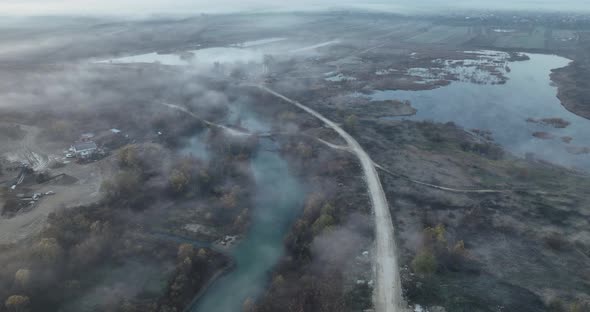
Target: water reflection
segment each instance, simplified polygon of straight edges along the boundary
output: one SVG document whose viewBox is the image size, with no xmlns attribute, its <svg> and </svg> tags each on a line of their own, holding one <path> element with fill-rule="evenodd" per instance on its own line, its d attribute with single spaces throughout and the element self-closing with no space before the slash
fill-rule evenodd
<svg viewBox="0 0 590 312">
<path fill-rule="evenodd" d="M 374 100 L 409 100 L 418 111 L 416 115 L 405 119 L 420 120 L 431 120 L 439 122 L 453 122 L 467 129 L 480 129 L 492 131 L 494 139 L 513 153 L 521 157 L 528 153 L 534 153 L 537 158 L 567 166 L 590 171 L 590 156 L 586 154 L 577 154 L 573 153 L 577 148 L 590 146 L 590 121 L 567 111 L 556 97 L 557 88 L 551 84 L 549 75 L 552 69 L 566 66 L 570 61 L 562 57 L 551 55 L 529 54 L 531 60 L 510 63 L 511 72 L 507 74 L 509 80 L 504 85 L 486 85 L 463 82 L 454 82 L 448 86 L 426 91 L 377 91 L 370 96 Z M 546 118 L 561 118 L 571 123 L 566 128 L 557 128 L 546 124 L 530 122 L 530 118 L 539 120 Z M 547 133 L 548 140 L 532 136 L 536 132 Z M 570 143 L 566 143 L 568 136 L 573 139 Z"/>
</svg>

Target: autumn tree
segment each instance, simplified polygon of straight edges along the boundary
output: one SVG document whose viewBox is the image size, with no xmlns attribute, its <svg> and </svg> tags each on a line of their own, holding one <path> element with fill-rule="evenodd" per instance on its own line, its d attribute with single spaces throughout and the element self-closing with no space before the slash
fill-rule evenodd
<svg viewBox="0 0 590 312">
<path fill-rule="evenodd" d="M 255 308 L 254 300 L 252 298 L 248 297 L 244 302 L 242 308 L 242 312 L 254 312 L 256 311 Z"/>
<path fill-rule="evenodd" d="M 296 149 L 297 153 L 301 158 L 306 159 L 310 159 L 313 154 L 313 150 L 311 146 L 303 142 L 301 142 L 297 145 Z"/>
<path fill-rule="evenodd" d="M 195 252 L 194 246 L 190 244 L 186 243 L 184 243 L 179 246 L 177 256 L 178 256 L 178 260 L 181 261 L 185 260 L 187 258 L 192 259 L 193 256 Z"/>
<path fill-rule="evenodd" d="M 6 308 L 11 312 L 26 312 L 30 311 L 30 301 L 29 297 L 20 295 L 15 295 L 8 297 L 5 303 Z"/>
<path fill-rule="evenodd" d="M 22 289 L 24 289 L 28 287 L 30 283 L 31 277 L 31 271 L 28 269 L 19 269 L 15 274 L 14 282 L 16 286 Z"/>
<path fill-rule="evenodd" d="M 133 145 L 128 145 L 121 149 L 118 153 L 118 157 L 119 163 L 122 166 L 120 167 L 137 169 L 141 165 L 141 161 L 138 154 L 137 146 Z"/>
<path fill-rule="evenodd" d="M 105 181 L 101 185 L 100 191 L 101 190 L 107 200 L 114 200 L 123 197 L 128 197 L 131 195 L 138 195 L 141 185 L 141 181 L 140 177 L 137 173 L 128 171 L 124 171 L 117 174 L 114 179 Z"/>
<path fill-rule="evenodd" d="M 63 250 L 55 238 L 42 238 L 35 247 L 35 253 L 42 261 L 50 263 L 55 263 L 61 258 L 63 254 Z"/>
<path fill-rule="evenodd" d="M 313 223 L 312 228 L 314 235 L 316 235 L 330 228 L 335 224 L 335 220 L 334 219 L 331 215 L 327 214 L 323 214 Z"/>
<path fill-rule="evenodd" d="M 231 210 L 235 209 L 237 207 L 238 201 L 238 196 L 240 192 L 240 188 L 236 186 L 229 190 L 231 191 L 225 193 L 221 198 L 221 202 L 224 208 Z"/>
<path fill-rule="evenodd" d="M 186 171 L 183 171 L 179 169 L 174 169 L 171 173 L 169 182 L 171 187 L 173 191 L 180 194 L 185 192 L 190 184 L 191 178 L 190 172 Z"/>
</svg>

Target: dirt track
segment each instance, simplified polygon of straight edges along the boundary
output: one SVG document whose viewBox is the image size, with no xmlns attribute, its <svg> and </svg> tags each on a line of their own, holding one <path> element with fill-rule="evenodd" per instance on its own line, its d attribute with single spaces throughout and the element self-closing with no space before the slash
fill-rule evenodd
<svg viewBox="0 0 590 312">
<path fill-rule="evenodd" d="M 355 139 L 351 136 L 338 125 L 317 112 L 300 103 L 272 90 L 265 86 L 259 85 L 258 88 L 296 106 L 319 119 L 329 127 L 336 131 L 347 143 L 351 151 L 358 157 L 365 175 L 365 179 L 369 190 L 375 216 L 376 236 L 375 272 L 376 282 L 374 293 L 374 302 L 376 311 L 381 312 L 391 312 L 406 311 L 406 305 L 403 300 L 401 289 L 401 282 L 399 272 L 397 249 L 394 237 L 394 229 L 387 201 L 377 172 L 373 162 L 369 156 Z"/>
</svg>

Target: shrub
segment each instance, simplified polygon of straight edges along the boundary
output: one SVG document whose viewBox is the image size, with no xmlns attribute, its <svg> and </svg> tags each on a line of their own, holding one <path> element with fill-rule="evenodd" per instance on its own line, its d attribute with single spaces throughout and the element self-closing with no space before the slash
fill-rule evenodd
<svg viewBox="0 0 590 312">
<path fill-rule="evenodd" d="M 585 302 L 578 302 L 570 304 L 568 311 L 569 312 L 590 312 L 590 304 L 589 304 Z"/>
<path fill-rule="evenodd" d="M 357 127 L 358 121 L 357 117 L 354 115 L 350 115 L 345 119 L 344 124 L 344 128 L 348 131 L 353 132 L 355 131 Z"/>
<path fill-rule="evenodd" d="M 547 306 L 547 311 L 550 312 L 565 312 L 565 306 L 563 302 L 559 299 L 555 298 L 556 299 L 552 299 Z"/>
<path fill-rule="evenodd" d="M 411 264 L 412 268 L 414 272 L 423 275 L 430 275 L 436 272 L 438 264 L 436 259 L 433 253 L 429 251 L 423 251 L 416 255 Z"/>
</svg>

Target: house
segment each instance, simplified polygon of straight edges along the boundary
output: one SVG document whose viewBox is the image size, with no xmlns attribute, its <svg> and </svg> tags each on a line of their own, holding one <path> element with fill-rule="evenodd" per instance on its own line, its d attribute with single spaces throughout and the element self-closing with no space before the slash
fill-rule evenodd
<svg viewBox="0 0 590 312">
<path fill-rule="evenodd" d="M 76 157 L 81 158 L 88 158 L 95 154 L 97 152 L 98 148 L 95 142 L 91 141 L 80 141 L 82 142 L 77 142 L 72 146 L 71 150 L 75 155 Z"/>
</svg>

